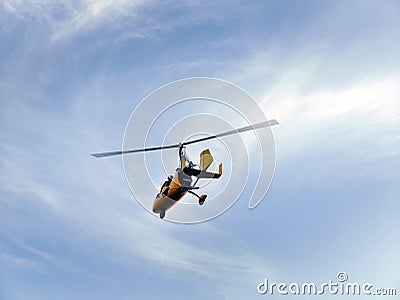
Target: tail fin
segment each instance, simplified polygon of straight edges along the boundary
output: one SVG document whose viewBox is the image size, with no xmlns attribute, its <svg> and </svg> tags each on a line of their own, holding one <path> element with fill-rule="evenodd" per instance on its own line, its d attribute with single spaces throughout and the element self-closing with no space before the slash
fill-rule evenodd
<svg viewBox="0 0 400 300">
<path fill-rule="evenodd" d="M 200 169 L 203 171 L 207 170 L 209 166 L 210 166 L 213 161 L 213 158 L 211 154 L 209 149 L 204 149 L 200 154 Z"/>
<path fill-rule="evenodd" d="M 207 171 L 207 170 L 213 162 L 213 158 L 211 154 L 209 149 L 204 149 L 200 154 L 200 169 L 189 168 L 189 167 L 185 168 L 184 171 L 187 174 L 191 176 L 195 176 L 197 177 L 196 184 L 199 179 L 204 178 L 219 178 L 222 174 L 222 164 L 219 164 L 219 169 L 218 173 L 208 172 Z"/>
</svg>

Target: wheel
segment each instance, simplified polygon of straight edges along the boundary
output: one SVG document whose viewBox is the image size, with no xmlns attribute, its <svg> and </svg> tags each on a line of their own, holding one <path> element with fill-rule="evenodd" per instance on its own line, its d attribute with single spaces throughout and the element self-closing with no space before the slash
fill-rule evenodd
<svg viewBox="0 0 400 300">
<path fill-rule="evenodd" d="M 162 220 L 165 216 L 165 211 L 161 211 L 160 213 L 160 217 Z"/>
<path fill-rule="evenodd" d="M 199 205 L 203 205 L 205 201 L 205 200 L 207 197 L 207 195 L 203 195 L 199 196 Z"/>
</svg>

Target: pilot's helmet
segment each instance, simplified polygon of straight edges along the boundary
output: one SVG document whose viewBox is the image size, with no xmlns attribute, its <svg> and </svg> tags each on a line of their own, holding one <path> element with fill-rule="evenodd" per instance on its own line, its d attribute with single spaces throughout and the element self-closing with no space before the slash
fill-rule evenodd
<svg viewBox="0 0 400 300">
<path fill-rule="evenodd" d="M 168 176 L 168 180 L 172 181 L 173 177 L 174 176 L 170 175 Z"/>
</svg>

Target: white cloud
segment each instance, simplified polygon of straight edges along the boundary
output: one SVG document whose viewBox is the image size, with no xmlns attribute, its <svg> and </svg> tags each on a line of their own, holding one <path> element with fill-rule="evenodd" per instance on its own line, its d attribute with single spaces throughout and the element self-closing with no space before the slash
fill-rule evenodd
<svg viewBox="0 0 400 300">
<path fill-rule="evenodd" d="M 290 86 L 290 81 L 280 85 L 287 87 L 281 90 L 274 89 L 267 92 L 263 97 L 262 104 L 266 111 L 280 120 L 281 125 L 277 132 L 280 139 L 278 155 L 288 159 L 300 151 L 318 152 L 318 148 L 328 145 L 334 149 L 341 150 L 348 154 L 352 152 L 357 154 L 356 160 L 369 163 L 379 156 L 385 158 L 395 157 L 395 152 L 399 145 L 398 131 L 400 124 L 400 74 L 389 74 L 385 77 L 366 79 L 355 83 L 351 86 L 340 89 L 324 88 L 309 92 L 305 94 Z"/>
<path fill-rule="evenodd" d="M 3 3 L 3 7 L 10 13 L 14 14 L 18 19 L 33 19 L 39 24 L 45 25 L 51 31 L 52 37 L 52 41 L 54 41 L 70 37 L 76 34 L 112 25 L 124 18 L 136 17 L 138 10 L 142 7 L 151 4 L 151 2 L 139 0 L 134 1 L 124 0 L 117 0 L 113 1 L 107 0 L 100 0 L 96 1 L 90 0 L 72 1 L 68 2 L 60 1 L 46 1 L 24 2 L 16 0 L 8 0 Z"/>
<path fill-rule="evenodd" d="M 127 17 L 135 17 L 138 9 L 145 4 L 149 6 L 150 2 L 142 1 L 116 0 L 118 1 L 103 0 L 99 1 L 86 0 L 80 3 L 79 8 L 75 8 L 73 13 L 70 18 L 56 25 L 56 32 L 53 37 L 53 40 L 55 40 L 81 32 L 86 31 L 104 26 L 111 25 L 115 22 Z"/>
<path fill-rule="evenodd" d="M 305 121 L 310 124 L 323 122 L 345 115 L 349 116 L 353 113 L 363 115 L 373 123 L 382 123 L 398 121 L 400 117 L 399 113 L 400 111 L 400 74 L 390 74 L 382 78 L 374 78 L 357 82 L 352 86 L 347 88 L 338 90 L 334 89 L 319 89 L 305 95 L 299 93 L 298 88 L 290 86 L 290 80 L 286 81 L 278 86 L 287 88 L 281 89 L 276 88 L 267 92 L 262 100 L 263 105 L 272 115 L 278 115 L 283 122 L 300 121 Z M 366 116 L 366 114 L 373 113 L 373 119 L 368 118 L 372 115 Z M 302 74 L 308 71 L 305 67 Z"/>
<path fill-rule="evenodd" d="M 319 167 L 324 168 L 317 173 L 333 175 L 335 164 L 347 165 L 350 160 L 354 169 L 346 174 L 336 174 L 343 178 L 350 176 L 369 176 L 374 173 L 376 177 L 389 176 L 393 178 L 398 174 L 398 170 L 387 171 L 398 153 L 400 145 L 399 135 L 400 121 L 400 73 L 391 70 L 375 72 L 374 66 L 370 71 L 363 72 L 351 66 L 341 66 L 346 68 L 341 70 L 343 81 L 325 76 L 336 67 L 336 62 L 357 57 L 357 48 L 333 57 L 326 54 L 332 51 L 324 46 L 314 45 L 301 48 L 291 57 L 282 57 L 277 46 L 259 53 L 249 60 L 244 69 L 232 77 L 233 82 L 241 82 L 243 87 L 249 87 L 256 95 L 268 118 L 275 118 L 282 124 L 274 129 L 277 148 L 277 155 L 281 167 L 306 156 L 320 159 L 325 155 Z M 369 62 L 368 57 L 357 59 Z"/>
</svg>

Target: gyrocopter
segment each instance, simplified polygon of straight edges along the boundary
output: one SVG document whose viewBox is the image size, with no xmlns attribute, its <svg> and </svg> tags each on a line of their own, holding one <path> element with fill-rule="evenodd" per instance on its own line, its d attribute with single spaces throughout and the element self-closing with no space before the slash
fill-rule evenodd
<svg viewBox="0 0 400 300">
<path fill-rule="evenodd" d="M 164 150 L 178 148 L 179 158 L 180 163 L 174 175 L 169 176 L 162 186 L 154 201 L 152 211 L 157 214 L 163 219 L 167 210 L 169 209 L 184 197 L 187 192 L 197 197 L 199 205 L 203 205 L 208 196 L 204 194 L 199 195 L 193 191 L 200 189 L 196 185 L 201 178 L 218 179 L 222 174 L 222 164 L 219 164 L 218 173 L 211 172 L 207 171 L 213 161 L 213 157 L 209 149 L 204 149 L 200 154 L 200 163 L 197 165 L 190 161 L 185 154 L 184 149 L 189 145 L 202 142 L 209 140 L 228 136 L 262 128 L 274 126 L 279 124 L 275 119 L 254 124 L 217 134 L 176 144 L 166 145 L 129 150 L 96 153 L 90 154 L 95 157 L 99 158 L 144 152 Z M 197 178 L 193 181 L 193 177 Z"/>
</svg>

